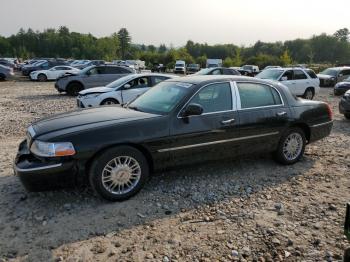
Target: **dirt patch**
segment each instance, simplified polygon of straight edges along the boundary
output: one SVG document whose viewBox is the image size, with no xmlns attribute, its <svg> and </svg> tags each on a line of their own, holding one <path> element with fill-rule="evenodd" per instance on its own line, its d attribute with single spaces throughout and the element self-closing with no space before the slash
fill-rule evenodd
<svg viewBox="0 0 350 262">
<path fill-rule="evenodd" d="M 292 166 L 279 166 L 268 156 L 254 156 L 178 169 L 162 174 L 157 174 L 138 195 L 128 201 L 117 203 L 107 203 L 93 196 L 89 188 L 40 193 L 27 193 L 12 172 L 12 162 L 19 143 L 25 135 L 25 129 L 32 121 L 51 114 L 68 111 L 75 108 L 75 99 L 56 92 L 52 83 L 18 82 L 0 82 L 0 143 L 1 147 L 0 156 L 0 259 L 7 260 L 50 261 L 234 261 L 243 260 L 276 261 L 281 260 L 296 261 L 339 260 L 348 243 L 343 235 L 343 223 L 346 203 L 350 198 L 349 188 L 350 150 L 350 122 L 338 113 L 338 97 L 334 97 L 331 89 L 324 88 L 316 98 L 331 104 L 335 114 L 334 128 L 331 135 L 323 140 L 308 146 L 303 160 Z"/>
</svg>

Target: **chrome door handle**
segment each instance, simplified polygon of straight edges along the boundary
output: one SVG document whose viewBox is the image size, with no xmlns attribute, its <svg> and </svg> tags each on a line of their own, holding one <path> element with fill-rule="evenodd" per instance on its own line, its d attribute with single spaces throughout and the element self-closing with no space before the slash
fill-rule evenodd
<svg viewBox="0 0 350 262">
<path fill-rule="evenodd" d="M 234 120 L 236 119 L 228 119 L 230 120 L 225 120 L 221 121 L 221 124 L 226 125 L 230 124 L 236 121 Z"/>
<path fill-rule="evenodd" d="M 284 111 L 280 112 L 279 113 L 278 111 L 277 116 L 284 116 L 288 114 Z"/>
</svg>

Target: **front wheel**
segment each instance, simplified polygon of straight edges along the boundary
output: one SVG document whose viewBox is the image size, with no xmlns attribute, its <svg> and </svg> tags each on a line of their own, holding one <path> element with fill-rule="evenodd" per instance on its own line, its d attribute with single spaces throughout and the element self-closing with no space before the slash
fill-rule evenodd
<svg viewBox="0 0 350 262">
<path fill-rule="evenodd" d="M 101 105 L 113 105 L 118 104 L 120 103 L 116 100 L 112 98 L 108 98 L 104 100 L 101 102 Z"/>
<path fill-rule="evenodd" d="M 79 92 L 83 90 L 83 86 L 81 84 L 77 83 L 72 83 L 67 86 L 67 94 L 73 96 L 77 96 Z"/>
<path fill-rule="evenodd" d="M 149 176 L 149 165 L 144 155 L 138 150 L 132 147 L 126 146 L 120 146 L 105 151 L 94 160 L 90 169 L 89 176 L 90 185 L 99 196 L 110 201 L 118 201 L 125 200 L 136 194 L 143 187 Z"/>
<path fill-rule="evenodd" d="M 310 100 L 312 100 L 314 96 L 314 92 L 312 88 L 307 88 L 305 91 L 304 96 L 303 94 L 303 98 Z"/>
<path fill-rule="evenodd" d="M 39 82 L 43 82 L 47 81 L 47 76 L 44 74 L 39 74 L 37 78 L 37 79 Z"/>
<path fill-rule="evenodd" d="M 302 129 L 298 128 L 291 128 L 282 136 L 279 142 L 277 151 L 275 153 L 275 158 L 278 162 L 282 164 L 287 165 L 293 164 L 299 161 L 303 155 L 305 149 L 306 141 L 305 135 Z"/>
</svg>

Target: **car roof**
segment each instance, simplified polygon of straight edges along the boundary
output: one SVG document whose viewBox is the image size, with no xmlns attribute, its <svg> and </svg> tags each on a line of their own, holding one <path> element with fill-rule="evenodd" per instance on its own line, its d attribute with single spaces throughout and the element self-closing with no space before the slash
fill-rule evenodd
<svg viewBox="0 0 350 262">
<path fill-rule="evenodd" d="M 327 69 L 330 69 L 337 70 L 350 69 L 350 67 L 346 66 L 342 66 L 344 67 L 332 67 Z"/>
<path fill-rule="evenodd" d="M 257 82 L 266 83 L 266 81 L 256 78 L 234 75 L 196 75 L 198 76 L 191 75 L 193 76 L 188 76 L 176 78 L 177 79 L 165 80 L 168 81 L 173 81 L 186 83 L 195 84 L 204 84 L 217 81 L 252 81 Z"/>
</svg>

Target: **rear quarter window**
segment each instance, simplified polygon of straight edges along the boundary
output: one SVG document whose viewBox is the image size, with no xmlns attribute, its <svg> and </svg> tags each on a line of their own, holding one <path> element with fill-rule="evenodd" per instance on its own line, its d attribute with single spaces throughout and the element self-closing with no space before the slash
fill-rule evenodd
<svg viewBox="0 0 350 262">
<path fill-rule="evenodd" d="M 309 69 L 307 70 L 305 70 L 308 75 L 312 78 L 314 79 L 318 78 L 316 74 L 313 70 Z"/>
</svg>

